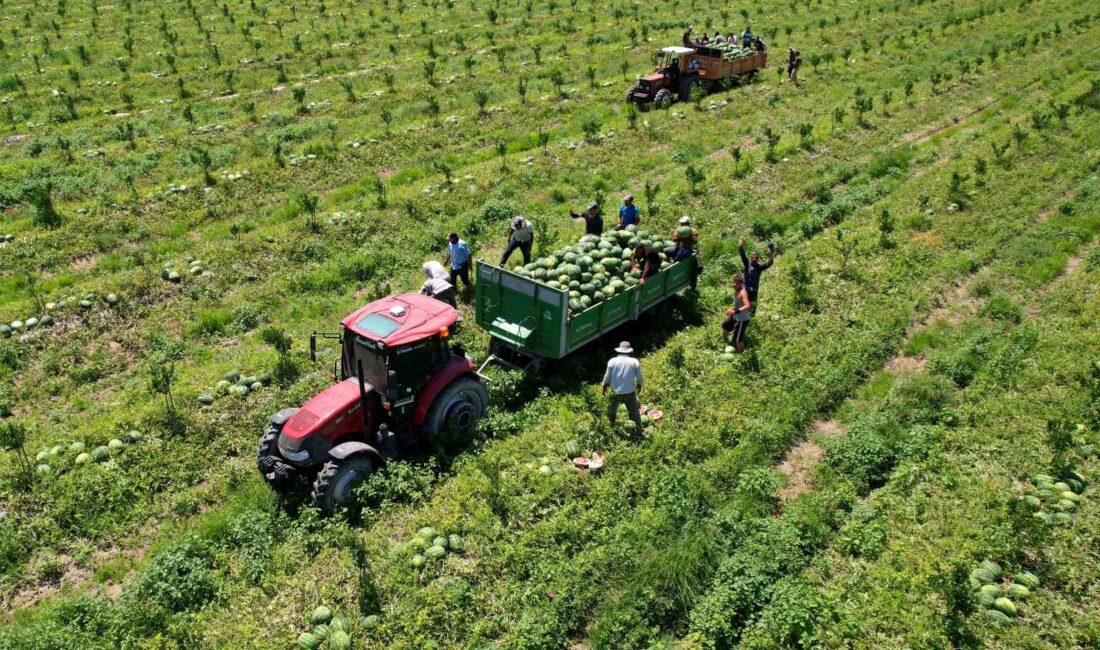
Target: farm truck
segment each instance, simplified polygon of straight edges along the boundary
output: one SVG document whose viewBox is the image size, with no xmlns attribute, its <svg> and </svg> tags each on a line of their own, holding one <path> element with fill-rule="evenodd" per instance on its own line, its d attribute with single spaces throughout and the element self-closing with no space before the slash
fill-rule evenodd
<svg viewBox="0 0 1100 650">
<path fill-rule="evenodd" d="M 569 288 L 559 288 L 478 260 L 475 306 L 477 324 L 490 333 L 490 354 L 480 368 L 459 345 L 449 342 L 460 313 L 446 303 L 415 293 L 401 293 L 371 302 L 342 320 L 340 333 L 312 333 L 310 340 L 311 359 L 316 360 L 317 338 L 337 339 L 341 350 L 333 365 L 334 384 L 299 406 L 286 408 L 271 416 L 258 445 L 257 465 L 269 487 L 282 494 L 309 485 L 312 504 L 329 513 L 353 503 L 355 488 L 391 458 L 397 458 L 426 444 L 447 439 L 460 443 L 471 436 L 490 403 L 482 371 L 492 361 L 529 370 L 540 369 L 545 361 L 560 359 L 628 321 L 636 319 L 694 282 L 698 262 L 694 256 L 663 268 L 645 283 L 631 286 L 581 310 L 571 309 Z"/>
<path fill-rule="evenodd" d="M 675 100 L 688 101 L 693 93 L 702 92 L 708 94 L 757 76 L 760 70 L 766 67 L 767 51 L 745 51 L 735 45 L 716 44 L 711 46 L 675 46 L 663 48 L 656 53 L 658 63 L 655 71 L 638 79 L 626 92 L 626 102 L 665 108 Z"/>
</svg>

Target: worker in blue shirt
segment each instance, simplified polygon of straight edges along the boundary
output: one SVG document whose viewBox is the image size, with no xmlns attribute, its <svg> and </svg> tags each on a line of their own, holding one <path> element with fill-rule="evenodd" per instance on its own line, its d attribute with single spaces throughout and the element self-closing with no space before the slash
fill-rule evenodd
<svg viewBox="0 0 1100 650">
<path fill-rule="evenodd" d="M 460 239 L 456 232 L 450 232 L 448 238 L 449 242 L 445 262 L 450 268 L 450 282 L 457 289 L 457 279 L 462 278 L 464 286 L 464 294 L 468 296 L 472 286 L 469 274 L 470 263 L 472 255 L 470 247 L 464 240 Z"/>
<path fill-rule="evenodd" d="M 755 39 L 755 35 L 751 31 L 751 27 L 748 26 L 747 25 L 741 36 L 743 47 L 744 49 L 748 49 L 752 46 Z"/>
<path fill-rule="evenodd" d="M 632 195 L 627 195 L 623 200 L 623 204 L 620 206 L 618 223 L 615 229 L 620 230 L 630 225 L 640 226 L 639 210 L 634 203 L 634 199 Z"/>
</svg>

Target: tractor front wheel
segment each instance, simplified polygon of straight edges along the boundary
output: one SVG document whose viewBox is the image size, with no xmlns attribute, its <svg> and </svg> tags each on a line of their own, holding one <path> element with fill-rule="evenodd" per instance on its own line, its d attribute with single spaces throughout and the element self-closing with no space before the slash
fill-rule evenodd
<svg viewBox="0 0 1100 650">
<path fill-rule="evenodd" d="M 277 444 L 280 432 L 274 427 L 269 427 L 260 439 L 257 451 L 257 466 L 265 481 L 271 489 L 280 494 L 288 491 L 293 481 L 293 476 L 288 473 L 285 464 L 280 463 Z"/>
<path fill-rule="evenodd" d="M 654 98 L 654 106 L 658 109 L 664 109 L 672 103 L 673 99 L 671 92 L 667 89 L 662 89 L 657 92 Z"/>
<path fill-rule="evenodd" d="M 428 413 L 425 424 L 427 432 L 434 442 L 463 442 L 472 436 L 478 422 L 488 409 L 489 399 L 488 393 L 483 383 L 470 377 L 462 377 L 445 388 L 435 399 Z"/>
<path fill-rule="evenodd" d="M 638 85 L 635 84 L 630 87 L 626 93 L 625 100 L 628 104 L 634 101 L 634 95 L 638 90 Z"/>
<path fill-rule="evenodd" d="M 324 512 L 330 514 L 341 508 L 347 508 L 355 504 L 355 490 L 374 472 L 375 466 L 372 459 L 362 454 L 356 454 L 340 460 L 335 459 L 326 462 L 318 474 L 313 486 L 311 497 L 314 505 Z"/>
</svg>

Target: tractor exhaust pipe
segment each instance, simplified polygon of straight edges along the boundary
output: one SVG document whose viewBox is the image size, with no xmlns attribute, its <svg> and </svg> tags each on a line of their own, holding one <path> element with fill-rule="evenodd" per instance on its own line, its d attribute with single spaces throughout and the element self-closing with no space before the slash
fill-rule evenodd
<svg viewBox="0 0 1100 650">
<path fill-rule="evenodd" d="M 316 363 L 316 338 L 317 332 L 312 332 L 310 336 L 310 356 L 311 362 Z"/>
<path fill-rule="evenodd" d="M 359 390 L 360 403 L 363 421 L 363 431 L 370 436 L 367 408 L 367 396 L 363 374 L 362 359 L 356 359 L 357 369 L 357 378 Z"/>
</svg>

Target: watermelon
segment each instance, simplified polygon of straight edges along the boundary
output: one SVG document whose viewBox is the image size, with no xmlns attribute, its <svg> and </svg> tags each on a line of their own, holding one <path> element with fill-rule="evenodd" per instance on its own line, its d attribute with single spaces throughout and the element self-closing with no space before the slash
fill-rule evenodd
<svg viewBox="0 0 1100 650">
<path fill-rule="evenodd" d="M 85 452 L 83 452 L 78 454 L 74 460 L 75 465 L 81 465 L 86 464 L 91 461 L 91 455 Z"/>
<path fill-rule="evenodd" d="M 328 623 L 332 618 L 332 612 L 330 608 L 321 604 L 313 610 L 309 617 L 310 624 L 317 625 Z"/>
<path fill-rule="evenodd" d="M 109 458 L 109 449 L 105 446 L 99 446 L 92 450 L 91 456 L 93 461 L 97 462 L 106 462 Z"/>
<path fill-rule="evenodd" d="M 27 329 L 31 329 L 38 325 L 39 321 L 36 317 L 31 317 L 25 320 L 25 326 Z"/>
<path fill-rule="evenodd" d="M 214 397 L 209 394 L 202 394 L 198 396 L 197 400 L 200 404 L 205 405 L 209 405 L 214 403 Z"/>
<path fill-rule="evenodd" d="M 202 275 L 204 271 L 201 266 L 194 266 L 190 268 L 190 274 L 197 276 Z"/>
<path fill-rule="evenodd" d="M 10 323 L 10 329 L 14 331 L 18 331 L 23 329 L 24 325 L 23 321 L 15 320 Z"/>
<path fill-rule="evenodd" d="M 108 444 L 108 449 L 112 452 L 116 453 L 121 451 L 124 447 L 124 443 L 119 439 L 111 439 Z"/>
<path fill-rule="evenodd" d="M 51 465 L 43 463 L 36 466 L 36 473 L 39 475 L 48 475 L 52 470 Z"/>
<path fill-rule="evenodd" d="M 323 640 L 311 633 L 307 632 L 302 634 L 298 637 L 297 646 L 303 650 L 318 650 L 321 646 Z"/>
<path fill-rule="evenodd" d="M 1080 496 L 1075 493 L 1068 490 L 1063 492 L 1059 495 L 1062 499 L 1070 501 L 1077 504 L 1080 500 Z"/>
<path fill-rule="evenodd" d="M 579 443 L 574 440 L 571 440 L 566 443 L 565 450 L 566 456 L 570 458 L 576 457 L 582 454 L 582 449 Z"/>
<path fill-rule="evenodd" d="M 4 338 L 9 338 L 12 334 L 12 328 L 7 324 L 0 324 L 0 335 Z"/>
<path fill-rule="evenodd" d="M 44 327 L 50 327 L 54 322 L 53 318 L 47 314 L 43 315 L 39 321 L 39 324 Z"/>
<path fill-rule="evenodd" d="M 223 375 L 222 379 L 231 383 L 236 383 L 241 377 L 241 373 L 235 370 L 227 372 Z"/>
<path fill-rule="evenodd" d="M 723 362 L 729 363 L 734 361 L 736 357 L 733 353 L 724 353 L 720 355 L 719 360 Z"/>
<path fill-rule="evenodd" d="M 169 276 L 171 272 L 168 268 L 163 268 L 160 274 L 160 277 L 164 280 L 169 280 Z"/>
<path fill-rule="evenodd" d="M 984 607 L 993 607 L 994 603 L 996 599 L 996 596 L 985 592 L 978 592 L 978 603 Z"/>
<path fill-rule="evenodd" d="M 417 531 L 417 536 L 426 540 L 430 540 L 438 536 L 438 534 L 434 528 L 430 527 L 423 527 Z"/>
<path fill-rule="evenodd" d="M 1073 521 L 1073 515 L 1063 512 L 1058 512 L 1053 514 L 1051 522 L 1056 525 L 1066 525 L 1064 526 L 1072 525 Z"/>
<path fill-rule="evenodd" d="M 1033 476 L 1032 478 L 1033 482 L 1037 483 L 1042 482 L 1052 482 L 1055 480 L 1049 475 L 1040 473 Z"/>
<path fill-rule="evenodd" d="M 380 622 L 380 615 L 369 615 L 363 619 L 362 625 L 366 629 L 371 629 L 377 627 Z"/>
<path fill-rule="evenodd" d="M 254 381 L 249 387 L 251 391 L 257 391 L 261 390 L 264 386 L 261 382 L 257 381 Z"/>
<path fill-rule="evenodd" d="M 997 581 L 1001 579 L 1003 575 L 1003 570 L 996 562 L 987 559 L 982 561 L 979 566 L 992 574 L 995 581 Z"/>
<path fill-rule="evenodd" d="M 313 631 L 314 635 L 322 640 L 327 639 L 331 631 L 327 624 L 322 623 L 322 624 L 316 626 Z"/>
<path fill-rule="evenodd" d="M 181 277 L 179 273 L 174 271 L 168 272 L 167 280 L 174 283 L 178 283 L 181 281 Z"/>
<path fill-rule="evenodd" d="M 985 612 L 986 616 L 995 622 L 1004 625 L 1013 625 L 1014 620 L 997 609 L 987 609 Z"/>
<path fill-rule="evenodd" d="M 1060 499 L 1053 507 L 1057 510 L 1064 512 L 1068 512 L 1072 511 L 1076 508 L 1076 504 L 1072 501 L 1065 499 Z"/>
<path fill-rule="evenodd" d="M 429 548 L 425 552 L 424 556 L 428 559 L 432 560 L 439 559 L 446 555 L 446 549 L 443 547 L 438 545 L 434 545 Z"/>
<path fill-rule="evenodd" d="M 464 541 L 459 535 L 455 534 L 450 534 L 447 538 L 447 542 L 450 549 L 454 551 L 462 551 L 464 548 Z"/>
<path fill-rule="evenodd" d="M 998 578 L 990 571 L 983 567 L 974 570 L 970 575 L 970 577 L 974 578 L 982 584 L 990 584 L 996 582 Z"/>
<path fill-rule="evenodd" d="M 1014 577 L 1014 581 L 1031 589 L 1036 589 L 1041 585 L 1039 578 L 1030 572 L 1025 571 L 1018 573 Z"/>
<path fill-rule="evenodd" d="M 985 584 L 980 587 L 980 592 L 986 594 L 990 595 L 994 597 L 998 597 L 1002 595 L 1002 587 L 998 584 Z"/>
<path fill-rule="evenodd" d="M 142 433 L 136 430 L 132 430 L 126 433 L 126 437 L 132 442 L 139 442 L 142 438 Z"/>
<path fill-rule="evenodd" d="M 117 295 L 113 293 L 109 293 L 105 298 L 105 302 L 109 305 L 114 306 L 119 302 Z"/>
<path fill-rule="evenodd" d="M 47 450 L 42 450 L 36 454 L 35 458 L 36 462 L 45 462 L 49 457 L 51 453 Z"/>
<path fill-rule="evenodd" d="M 552 469 L 547 465 L 541 465 L 538 469 L 539 473 L 544 475 L 548 475 L 552 473 Z"/>
<path fill-rule="evenodd" d="M 421 554 L 415 554 L 410 560 L 410 565 L 415 569 L 420 569 L 424 567 L 426 562 L 425 556 Z"/>
<path fill-rule="evenodd" d="M 649 427 L 652 423 L 652 419 L 647 415 L 641 415 L 640 418 L 643 427 Z"/>
<path fill-rule="evenodd" d="M 342 630 L 334 630 L 328 638 L 328 650 L 350 650 L 351 646 L 351 639 L 347 632 Z"/>
<path fill-rule="evenodd" d="M 258 375 L 258 380 L 262 385 L 266 386 L 270 385 L 273 379 L 271 373 L 265 372 Z"/>
<path fill-rule="evenodd" d="M 1007 595 L 1021 600 L 1025 599 L 1030 595 L 1030 591 L 1026 586 L 1018 584 L 1011 584 L 1007 590 Z"/>
<path fill-rule="evenodd" d="M 1011 616 L 1016 616 L 1017 611 L 1014 603 L 1006 597 L 1000 597 L 995 600 L 994 607 L 1005 614 Z"/>
<path fill-rule="evenodd" d="M 336 615 L 330 620 L 329 625 L 330 629 L 334 631 L 339 630 L 348 631 L 348 624 L 346 618 L 340 615 Z"/>
<path fill-rule="evenodd" d="M 1035 512 L 1032 516 L 1037 519 L 1049 525 L 1053 523 L 1053 518 L 1051 514 L 1046 512 Z"/>
<path fill-rule="evenodd" d="M 1027 495 L 1022 499 L 1027 503 L 1033 508 L 1038 509 L 1042 507 L 1042 501 L 1037 496 L 1031 495 Z"/>
<path fill-rule="evenodd" d="M 446 549 L 448 545 L 447 538 L 441 535 L 434 538 L 432 542 L 432 546 L 438 546 L 442 547 Z"/>
</svg>

